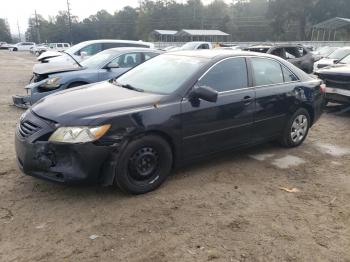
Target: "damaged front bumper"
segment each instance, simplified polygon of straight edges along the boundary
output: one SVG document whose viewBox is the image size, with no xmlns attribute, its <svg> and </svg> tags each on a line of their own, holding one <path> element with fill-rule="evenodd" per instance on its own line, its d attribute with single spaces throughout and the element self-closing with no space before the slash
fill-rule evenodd
<svg viewBox="0 0 350 262">
<path fill-rule="evenodd" d="M 94 183 L 98 182 L 107 185 L 113 183 L 114 176 L 110 169 L 114 169 L 111 165 L 110 157 L 113 153 L 113 147 L 109 146 L 100 146 L 93 143 L 75 144 L 54 143 L 43 141 L 39 141 L 31 143 L 20 137 L 20 135 L 16 134 L 15 142 L 15 146 L 17 157 L 18 166 L 24 174 L 39 178 L 56 182 L 69 184 L 82 183 Z"/>
<path fill-rule="evenodd" d="M 337 88 L 327 87 L 326 90 L 326 99 L 329 101 L 348 104 L 350 103 L 350 90 L 343 89 Z"/>
<path fill-rule="evenodd" d="M 18 95 L 14 95 L 13 97 L 12 95 L 13 104 L 17 107 L 25 109 L 29 108 L 31 104 L 30 101 L 30 97 L 29 95 L 25 96 Z"/>
</svg>

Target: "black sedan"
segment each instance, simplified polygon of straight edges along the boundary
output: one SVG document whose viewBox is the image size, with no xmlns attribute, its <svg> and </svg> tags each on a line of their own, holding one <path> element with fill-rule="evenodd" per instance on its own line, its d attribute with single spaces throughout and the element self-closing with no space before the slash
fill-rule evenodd
<svg viewBox="0 0 350 262">
<path fill-rule="evenodd" d="M 295 147 L 300 145 L 305 139 L 311 126 L 317 121 L 321 114 L 324 94 L 321 80 L 314 79 L 284 60 L 274 56 L 249 52 L 202 50 L 204 51 L 183 51 L 163 54 L 138 66 L 116 79 L 105 82 L 79 87 L 46 97 L 24 113 L 19 122 L 16 133 L 16 150 L 19 167 L 25 174 L 62 183 L 70 183 L 87 181 L 119 186 L 124 191 L 135 194 L 145 193 L 155 189 L 163 183 L 173 168 L 183 163 L 212 153 L 249 146 L 272 140 L 279 140 L 285 147 Z"/>
</svg>

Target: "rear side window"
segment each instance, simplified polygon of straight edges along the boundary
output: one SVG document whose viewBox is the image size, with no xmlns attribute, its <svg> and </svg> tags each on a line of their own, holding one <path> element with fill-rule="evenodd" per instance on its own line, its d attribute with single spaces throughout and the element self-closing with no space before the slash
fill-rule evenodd
<svg viewBox="0 0 350 262">
<path fill-rule="evenodd" d="M 228 91 L 242 88 L 246 88 L 248 86 L 247 69 L 246 62 L 244 58 L 231 58 L 222 61 L 217 64 L 208 71 L 200 80 L 198 84 L 202 86 L 208 86 L 220 92 Z"/>
<path fill-rule="evenodd" d="M 68 44 L 64 44 L 64 47 L 69 47 L 69 45 Z"/>
<path fill-rule="evenodd" d="M 251 58 L 251 61 L 255 83 L 256 87 L 257 86 L 269 85 L 282 83 L 284 82 L 283 75 L 281 67 L 279 63 L 273 60 L 264 58 Z"/>
<path fill-rule="evenodd" d="M 209 49 L 209 45 L 207 44 L 202 44 L 197 48 L 200 49 Z"/>
<path fill-rule="evenodd" d="M 61 44 L 57 44 L 58 49 L 59 48 L 62 48 L 64 46 Z"/>
<path fill-rule="evenodd" d="M 283 66 L 282 65 L 282 69 L 284 78 L 284 82 L 291 82 L 300 80 L 290 71 L 290 70 Z"/>
</svg>

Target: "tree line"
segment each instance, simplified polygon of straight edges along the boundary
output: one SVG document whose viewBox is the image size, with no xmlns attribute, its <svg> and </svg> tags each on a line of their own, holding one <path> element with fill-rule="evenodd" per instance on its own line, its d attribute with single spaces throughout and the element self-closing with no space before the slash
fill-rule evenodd
<svg viewBox="0 0 350 262">
<path fill-rule="evenodd" d="M 222 0 L 216 0 L 205 6 L 201 0 L 192 0 L 182 3 L 171 0 L 143 0 L 140 7 L 134 8 L 128 6 L 111 14 L 104 9 L 82 20 L 73 15 L 71 19 L 71 32 L 69 25 L 69 17 L 67 11 L 59 11 L 57 15 L 46 19 L 41 15 L 29 18 L 27 30 L 25 34 L 27 40 L 37 42 L 68 42 L 76 43 L 91 39 L 109 38 L 152 41 L 150 33 L 156 29 L 180 30 L 185 29 L 216 29 L 221 30 L 231 35 L 231 41 L 271 41 L 304 40 L 310 39 L 312 25 L 333 17 L 350 17 L 350 0 L 232 0 L 232 3 L 228 4 Z M 348 29 L 343 32 L 337 34 L 338 40 L 342 40 L 350 34 Z M 0 21 L 0 42 L 2 38 L 2 26 Z"/>
</svg>

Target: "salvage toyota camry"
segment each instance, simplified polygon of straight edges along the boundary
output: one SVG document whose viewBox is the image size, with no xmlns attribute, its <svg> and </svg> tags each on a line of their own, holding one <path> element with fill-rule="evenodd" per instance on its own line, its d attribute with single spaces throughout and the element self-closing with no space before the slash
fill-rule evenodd
<svg viewBox="0 0 350 262">
<path fill-rule="evenodd" d="M 254 145 L 265 141 L 278 140 L 286 147 L 299 146 L 305 139 L 311 126 L 317 121 L 321 114 L 324 94 L 324 87 L 321 80 L 312 78 L 291 64 L 277 57 L 263 54 L 225 50 L 214 51 L 204 50 L 202 51 L 182 51 L 163 54 L 138 66 L 116 79 L 76 88 L 46 97 L 24 113 L 17 127 L 16 136 L 16 150 L 19 167 L 25 174 L 62 183 L 73 183 L 86 181 L 118 186 L 124 191 L 135 194 L 145 193 L 155 189 L 163 183 L 173 168 L 183 163 L 212 153 Z"/>
</svg>

